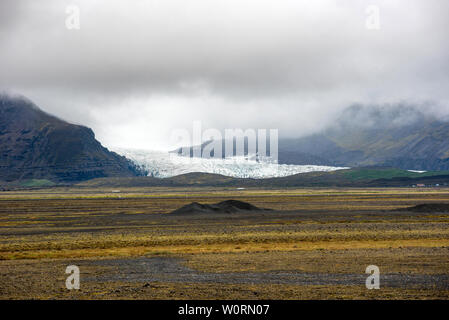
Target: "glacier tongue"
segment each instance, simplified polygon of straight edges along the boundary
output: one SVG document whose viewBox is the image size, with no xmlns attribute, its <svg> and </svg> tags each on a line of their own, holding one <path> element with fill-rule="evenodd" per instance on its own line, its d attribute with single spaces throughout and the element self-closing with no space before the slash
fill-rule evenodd
<svg viewBox="0 0 449 320">
<path fill-rule="evenodd" d="M 219 174 L 226 176 L 241 178 L 266 178 L 287 176 L 301 173 L 317 171 L 333 171 L 343 169 L 343 167 L 318 166 L 314 165 L 294 165 L 278 164 L 266 162 L 258 162 L 254 160 L 249 160 L 243 157 L 236 157 L 228 159 L 218 159 L 190 158 L 167 152 L 144 150 L 116 148 L 112 150 L 126 157 L 134 162 L 139 166 L 147 171 L 149 176 L 164 178 L 194 172 L 199 172 Z"/>
</svg>

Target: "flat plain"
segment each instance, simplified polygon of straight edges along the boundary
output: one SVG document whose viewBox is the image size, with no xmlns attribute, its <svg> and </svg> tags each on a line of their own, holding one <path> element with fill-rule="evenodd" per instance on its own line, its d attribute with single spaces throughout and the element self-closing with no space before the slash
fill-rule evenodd
<svg viewBox="0 0 449 320">
<path fill-rule="evenodd" d="M 318 189 L 249 189 L 192 187 L 188 188 L 123 188 L 119 190 L 104 188 L 56 188 L 0 192 L 0 299 L 449 299 L 449 212 L 396 210 L 424 203 L 449 203 L 449 188 Z M 171 215 L 170 212 L 192 202 L 213 203 L 230 199 L 244 201 L 273 211 L 184 215 Z M 81 281 L 80 290 L 66 290 L 67 265 L 77 265 L 80 269 Z M 377 265 L 380 270 L 380 290 L 368 290 L 365 286 L 367 265 Z"/>
</svg>

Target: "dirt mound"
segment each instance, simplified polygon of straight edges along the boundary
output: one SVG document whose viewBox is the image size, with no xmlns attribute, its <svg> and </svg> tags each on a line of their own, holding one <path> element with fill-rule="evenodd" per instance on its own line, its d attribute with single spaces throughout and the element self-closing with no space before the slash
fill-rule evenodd
<svg viewBox="0 0 449 320">
<path fill-rule="evenodd" d="M 196 203 L 198 202 L 194 202 L 192 203 L 184 206 L 170 213 L 173 214 L 181 214 L 200 213 L 207 213 L 214 209 L 212 207 L 211 205 Z"/>
<path fill-rule="evenodd" d="M 236 200 L 227 200 L 214 204 L 202 204 L 195 202 L 184 206 L 172 212 L 171 214 L 187 214 L 210 213 L 236 213 L 241 212 L 260 211 L 271 210 L 267 209 L 259 208 L 249 203 L 244 202 Z"/>
<path fill-rule="evenodd" d="M 424 212 L 449 212 L 449 203 L 433 203 L 429 204 L 421 204 L 411 207 L 406 208 L 398 209 L 399 211 L 403 211 Z"/>
</svg>

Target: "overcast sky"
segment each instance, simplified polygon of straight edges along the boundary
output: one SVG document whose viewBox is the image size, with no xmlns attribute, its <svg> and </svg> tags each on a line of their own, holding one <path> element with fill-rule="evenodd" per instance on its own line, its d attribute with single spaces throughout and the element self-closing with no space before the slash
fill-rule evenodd
<svg viewBox="0 0 449 320">
<path fill-rule="evenodd" d="M 92 127 L 100 141 L 107 146 L 146 148 L 167 148 L 171 130 L 179 128 L 191 129 L 193 120 L 202 120 L 204 128 L 279 128 L 281 136 L 297 136 L 316 131 L 328 124 L 340 110 L 354 103 L 368 104 L 401 103 L 424 105 L 435 112 L 449 113 L 449 0 L 326 0 L 158 0 L 138 1 L 98 0 L 72 1 L 56 0 L 0 0 L 0 89 L 25 95 L 45 110 L 69 121 Z M 80 10 L 80 30 L 66 28 L 66 6 L 76 4 Z M 368 5 L 379 7 L 380 29 L 370 29 L 366 27 Z"/>
</svg>

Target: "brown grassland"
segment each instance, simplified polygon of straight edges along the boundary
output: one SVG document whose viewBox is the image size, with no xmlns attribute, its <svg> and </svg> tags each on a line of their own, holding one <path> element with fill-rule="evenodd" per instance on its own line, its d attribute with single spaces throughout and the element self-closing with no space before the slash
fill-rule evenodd
<svg viewBox="0 0 449 320">
<path fill-rule="evenodd" d="M 449 213 L 398 211 L 394 210 L 423 203 L 449 203 L 449 189 L 297 189 L 275 190 L 262 189 L 164 188 L 127 188 L 114 192 L 110 189 L 66 188 L 53 188 L 37 190 L 0 192 L 0 299 L 449 299 Z M 228 214 L 170 215 L 171 211 L 191 202 L 214 203 L 228 199 L 242 200 L 273 211 Z M 65 267 L 71 264 L 79 265 L 81 273 L 81 290 L 65 289 Z M 365 267 L 376 264 L 381 270 L 381 289 L 368 291 L 365 286 Z"/>
</svg>

